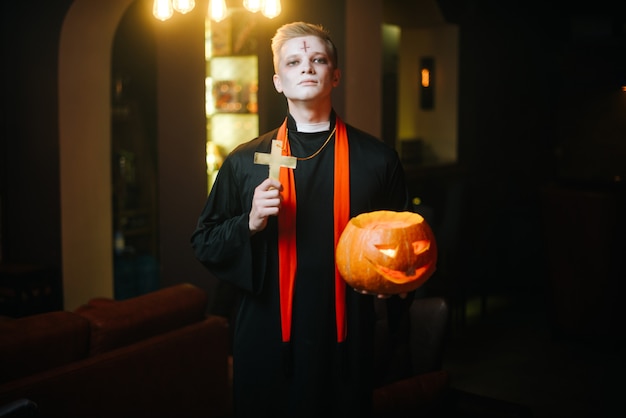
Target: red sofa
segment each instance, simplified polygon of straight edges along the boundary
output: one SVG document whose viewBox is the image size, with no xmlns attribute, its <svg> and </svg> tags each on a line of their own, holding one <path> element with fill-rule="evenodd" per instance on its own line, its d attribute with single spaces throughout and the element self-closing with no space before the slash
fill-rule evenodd
<svg viewBox="0 0 626 418">
<path fill-rule="evenodd" d="M 40 417 L 169 417 L 223 417 L 231 415 L 231 401 L 228 377 L 229 334 L 226 319 L 205 315 L 208 296 L 204 290 L 190 284 L 179 284 L 130 299 L 120 301 L 98 298 L 72 312 L 66 311 L 51 312 L 19 318 L 0 317 L 0 407 L 22 399 L 28 399 L 36 403 Z"/>
</svg>

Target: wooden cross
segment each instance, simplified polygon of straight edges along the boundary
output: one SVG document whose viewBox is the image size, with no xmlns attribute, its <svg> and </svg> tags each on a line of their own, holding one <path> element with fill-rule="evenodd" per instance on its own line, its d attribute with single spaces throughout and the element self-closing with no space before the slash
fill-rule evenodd
<svg viewBox="0 0 626 418">
<path fill-rule="evenodd" d="M 296 168 L 297 160 L 294 156 L 282 156 L 282 141 L 272 139 L 271 154 L 255 152 L 254 157 L 254 164 L 260 164 L 269 165 L 269 178 L 278 180 L 279 178 L 280 167 L 284 167 L 294 169 Z"/>
</svg>

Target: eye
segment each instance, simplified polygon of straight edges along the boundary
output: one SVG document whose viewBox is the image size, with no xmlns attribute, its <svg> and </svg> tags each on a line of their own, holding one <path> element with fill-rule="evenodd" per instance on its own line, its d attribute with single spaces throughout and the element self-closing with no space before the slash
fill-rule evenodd
<svg viewBox="0 0 626 418">
<path fill-rule="evenodd" d="M 428 240 L 420 240 L 412 243 L 414 254 L 418 255 L 426 251 L 430 248 L 430 241 Z"/>
<path fill-rule="evenodd" d="M 297 60 L 291 60 L 286 63 L 287 66 L 294 66 L 298 64 L 300 62 Z"/>
<path fill-rule="evenodd" d="M 394 258 L 396 257 L 398 251 L 398 247 L 397 246 L 385 245 L 376 245 L 376 247 L 380 253 L 381 253 L 389 257 Z"/>
<path fill-rule="evenodd" d="M 327 63 L 327 59 L 323 57 L 318 57 L 313 59 L 313 62 L 319 64 L 325 64 Z"/>
</svg>

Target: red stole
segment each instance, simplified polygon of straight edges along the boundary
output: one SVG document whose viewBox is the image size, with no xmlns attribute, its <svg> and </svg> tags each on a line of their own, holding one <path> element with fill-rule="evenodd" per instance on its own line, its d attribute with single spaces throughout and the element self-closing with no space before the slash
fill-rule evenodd
<svg viewBox="0 0 626 418">
<path fill-rule="evenodd" d="M 281 167 L 280 171 L 279 180 L 283 186 L 283 201 L 278 219 L 279 249 L 279 277 L 282 342 L 290 342 L 291 332 L 293 296 L 297 266 L 296 237 L 296 198 L 294 174 L 292 169 Z M 349 151 L 346 127 L 340 117 L 336 118 L 334 177 L 334 246 L 335 250 L 341 234 L 349 219 L 350 212 Z M 345 341 L 347 329 L 345 307 L 345 284 L 335 264 L 335 305 L 337 336 L 337 342 Z M 292 155 L 287 137 L 287 119 L 278 130 L 277 139 L 283 142 L 282 155 Z"/>
</svg>

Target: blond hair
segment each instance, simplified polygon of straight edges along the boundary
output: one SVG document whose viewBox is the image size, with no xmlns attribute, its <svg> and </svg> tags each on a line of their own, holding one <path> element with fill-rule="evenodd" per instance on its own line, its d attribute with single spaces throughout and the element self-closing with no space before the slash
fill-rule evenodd
<svg viewBox="0 0 626 418">
<path fill-rule="evenodd" d="M 285 42 L 295 38 L 307 36 L 315 36 L 321 39 L 324 43 L 326 47 L 326 51 L 332 64 L 333 68 L 338 68 L 338 55 L 336 47 L 330 37 L 329 31 L 324 28 L 323 26 L 304 22 L 293 22 L 281 26 L 276 32 L 271 42 L 271 47 L 273 55 L 273 61 L 275 72 L 278 68 L 280 59 L 280 51 Z"/>
</svg>

